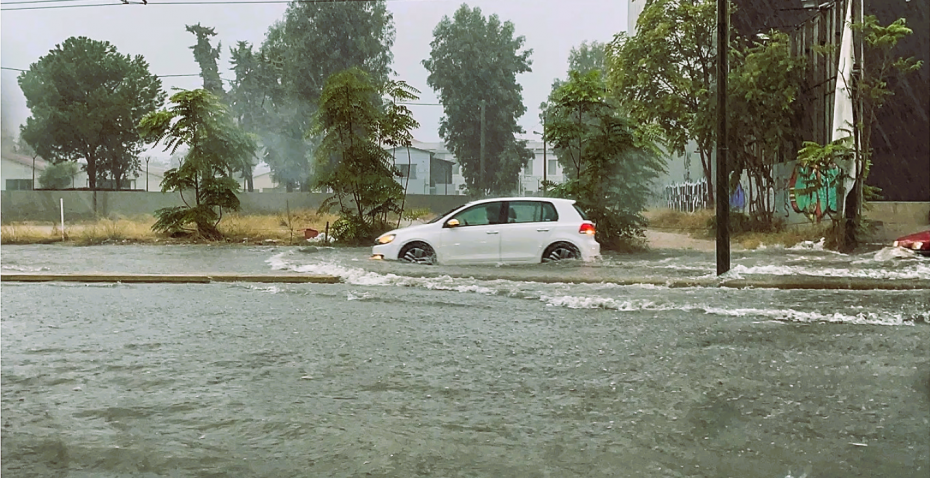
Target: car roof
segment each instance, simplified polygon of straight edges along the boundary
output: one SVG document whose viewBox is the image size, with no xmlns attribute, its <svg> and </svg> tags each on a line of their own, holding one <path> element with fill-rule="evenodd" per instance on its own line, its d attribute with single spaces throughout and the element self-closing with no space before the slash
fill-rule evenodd
<svg viewBox="0 0 930 478">
<path fill-rule="evenodd" d="M 574 204 L 576 201 L 572 199 L 543 197 L 500 197 L 496 198 L 486 198 L 472 201 L 467 203 L 466 205 L 482 204 L 483 203 L 501 201 L 543 201 L 557 203 Z"/>
</svg>

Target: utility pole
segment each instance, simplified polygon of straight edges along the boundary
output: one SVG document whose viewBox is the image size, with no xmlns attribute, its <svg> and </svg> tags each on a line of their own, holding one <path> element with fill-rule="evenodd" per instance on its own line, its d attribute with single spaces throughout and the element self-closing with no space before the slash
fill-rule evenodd
<svg viewBox="0 0 930 478">
<path fill-rule="evenodd" d="M 150 157 L 146 155 L 145 159 L 146 167 L 146 192 L 150 191 L 149 190 L 149 165 Z"/>
<path fill-rule="evenodd" d="M 728 64 L 727 60 L 728 46 L 728 32 L 729 16 L 727 0 L 717 0 L 717 99 L 717 143 L 716 176 L 716 267 L 718 276 L 730 271 L 729 216 L 729 201 L 727 159 L 728 144 L 727 131 L 727 86 Z"/>
<path fill-rule="evenodd" d="M 547 175 L 547 146 L 545 137 L 546 125 L 546 118 L 547 114 L 546 110 L 542 110 L 542 134 L 534 130 L 532 134 L 540 134 L 542 142 L 543 150 L 543 181 L 538 187 L 537 192 L 541 192 L 545 195 Z M 534 156 L 534 162 L 535 160 L 535 154 Z"/>
<path fill-rule="evenodd" d="M 484 196 L 486 187 L 485 186 L 484 176 L 485 164 L 485 108 L 486 104 L 485 100 L 481 100 L 480 105 L 480 152 L 479 175 L 479 183 L 481 190 L 481 195 Z"/>
</svg>

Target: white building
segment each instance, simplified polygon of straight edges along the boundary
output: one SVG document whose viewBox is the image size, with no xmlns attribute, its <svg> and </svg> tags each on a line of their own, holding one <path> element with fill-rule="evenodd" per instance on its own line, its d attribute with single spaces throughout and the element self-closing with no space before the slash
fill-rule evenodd
<svg viewBox="0 0 930 478">
<path fill-rule="evenodd" d="M 39 179 L 43 171 L 51 164 L 41 158 L 29 156 L 9 151 L 1 151 L 0 156 L 0 190 L 32 190 L 42 188 Z M 83 171 L 79 170 L 72 179 L 72 187 L 87 187 L 87 174 Z"/>
<path fill-rule="evenodd" d="M 387 150 L 393 155 L 393 164 L 401 173 L 401 177 L 395 178 L 401 186 L 404 186 L 407 194 L 441 195 L 455 195 L 458 191 L 454 185 L 454 162 L 431 151 L 420 147 L 400 147 Z"/>
<path fill-rule="evenodd" d="M 562 168 L 550 144 L 544 151 L 542 141 L 527 141 L 527 148 L 533 152 L 533 159 L 520 171 L 516 194 L 521 195 L 537 195 L 541 189 L 541 184 L 544 179 L 557 184 L 563 182 L 564 178 Z M 442 142 L 424 142 L 414 141 L 415 147 L 432 153 L 434 157 L 452 163 L 452 191 L 448 194 L 465 194 L 465 180 L 461 172 L 460 166 L 454 156 Z"/>
</svg>

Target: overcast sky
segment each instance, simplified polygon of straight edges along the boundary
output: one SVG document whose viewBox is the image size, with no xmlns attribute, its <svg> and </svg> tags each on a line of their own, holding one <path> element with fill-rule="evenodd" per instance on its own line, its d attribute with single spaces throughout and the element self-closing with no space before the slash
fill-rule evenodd
<svg viewBox="0 0 930 478">
<path fill-rule="evenodd" d="M 123 54 L 143 55 L 155 75 L 199 74 L 199 69 L 189 48 L 196 38 L 184 29 L 186 25 L 199 23 L 216 29 L 215 41 L 222 42 L 223 50 L 220 60 L 221 74 L 226 81 L 232 78 L 229 63 L 229 47 L 242 39 L 259 46 L 271 24 L 282 18 L 286 7 L 285 3 L 206 5 L 159 5 L 159 0 L 150 0 L 148 5 L 134 4 L 124 5 L 118 0 L 65 0 L 59 4 L 33 0 L 2 1 L 0 60 L 4 68 L 25 69 L 68 37 L 80 36 L 109 41 Z M 627 0 L 474 0 L 465 3 L 472 7 L 480 7 L 485 17 L 496 13 L 502 20 L 514 22 L 516 34 L 526 37 L 525 48 L 532 49 L 532 72 L 518 76 L 528 112 L 517 120 L 528 133 L 540 130 L 538 106 L 547 97 L 553 78 L 566 76 L 568 51 L 583 41 L 608 41 L 617 33 L 625 30 L 627 22 Z M 426 83 L 427 72 L 420 62 L 429 56 L 433 29 L 444 15 L 451 16 L 463 2 L 459 0 L 387 0 L 389 11 L 393 13 L 396 30 L 393 68 L 400 79 L 421 90 L 421 103 L 438 103 L 436 96 Z M 30 114 L 16 80 L 18 72 L 3 69 L 2 76 L 3 129 L 16 131 Z M 412 106 L 415 116 L 422 126 L 413 133 L 418 141 L 439 142 L 438 123 L 442 113 L 442 106 Z M 193 89 L 203 85 L 199 76 L 161 78 L 166 91 L 172 88 Z M 113 3 L 109 6 L 14 11 L 13 8 L 64 5 L 100 4 Z M 187 0 L 170 0 L 179 4 Z"/>
</svg>

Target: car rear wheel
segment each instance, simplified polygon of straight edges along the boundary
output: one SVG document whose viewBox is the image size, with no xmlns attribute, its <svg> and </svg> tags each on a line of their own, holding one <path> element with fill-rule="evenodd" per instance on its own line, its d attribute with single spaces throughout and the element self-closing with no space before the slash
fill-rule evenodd
<svg viewBox="0 0 930 478">
<path fill-rule="evenodd" d="M 542 257 L 542 262 L 557 262 L 565 260 L 576 260 L 581 258 L 581 254 L 577 247 L 569 243 L 563 242 L 559 242 L 551 245 L 547 248 Z"/>
<path fill-rule="evenodd" d="M 404 246 L 400 252 L 399 259 L 402 261 L 414 263 L 431 265 L 436 263 L 436 254 L 432 247 L 422 242 L 414 242 Z"/>
</svg>

